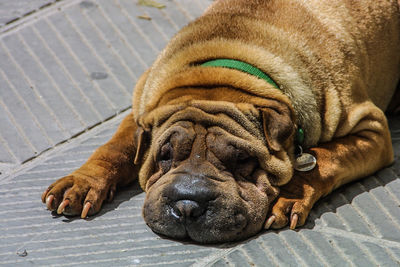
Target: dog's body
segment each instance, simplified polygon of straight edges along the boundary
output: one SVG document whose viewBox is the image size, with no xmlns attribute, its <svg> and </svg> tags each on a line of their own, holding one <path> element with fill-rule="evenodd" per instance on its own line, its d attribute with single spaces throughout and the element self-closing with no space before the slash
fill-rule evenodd
<svg viewBox="0 0 400 267">
<path fill-rule="evenodd" d="M 139 80 L 134 91 L 132 114 L 125 119 L 112 139 L 97 150 L 81 168 L 51 185 L 41 197 L 51 211 L 57 209 L 59 213 L 87 216 L 98 212 L 107 195 L 111 200 L 116 188 L 137 179 L 147 194 L 143 212 L 147 224 L 156 232 L 175 238 L 189 238 L 201 242 L 220 242 L 242 239 L 255 234 L 264 227 L 282 228 L 290 222 L 291 228 L 302 225 L 315 202 L 339 186 L 377 171 L 393 162 L 393 154 L 387 122 L 383 112 L 388 106 L 400 77 L 400 15 L 398 2 L 388 0 L 342 1 L 298 0 L 220 0 L 214 2 L 204 15 L 186 27 L 175 36 L 153 65 Z M 249 64 L 267 74 L 279 85 L 279 89 L 256 76 L 234 68 L 204 66 L 203 63 L 215 59 L 232 59 Z M 300 127 L 304 130 L 303 149 L 317 158 L 317 167 L 307 172 L 294 171 L 296 141 L 295 134 Z"/>
</svg>

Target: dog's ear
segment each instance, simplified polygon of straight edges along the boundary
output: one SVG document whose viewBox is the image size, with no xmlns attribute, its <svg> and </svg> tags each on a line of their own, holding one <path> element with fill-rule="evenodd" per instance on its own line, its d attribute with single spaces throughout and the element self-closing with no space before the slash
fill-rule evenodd
<svg viewBox="0 0 400 267">
<path fill-rule="evenodd" d="M 294 126 L 292 114 L 291 110 L 285 104 L 279 103 L 278 104 L 274 103 L 271 107 L 264 107 L 260 109 L 262 119 L 264 134 L 268 145 L 271 150 L 276 151 L 280 151 L 282 148 L 286 140 L 293 135 L 294 131 Z"/>
<path fill-rule="evenodd" d="M 139 165 L 144 154 L 149 145 L 149 131 L 144 130 L 144 128 L 139 126 L 134 135 L 135 146 L 136 148 L 136 152 L 134 160 L 134 164 L 137 165 Z"/>
</svg>

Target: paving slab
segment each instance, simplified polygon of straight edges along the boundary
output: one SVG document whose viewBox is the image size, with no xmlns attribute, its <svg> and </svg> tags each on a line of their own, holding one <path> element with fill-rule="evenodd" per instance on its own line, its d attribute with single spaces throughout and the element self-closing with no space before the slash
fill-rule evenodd
<svg viewBox="0 0 400 267">
<path fill-rule="evenodd" d="M 0 0 L 0 28 L 6 25 L 16 21 L 22 18 L 30 15 L 41 9 L 43 9 L 59 0 L 20 0 L 16 1 L 4 0 Z"/>
<path fill-rule="evenodd" d="M 395 152 L 395 163 L 371 176 L 342 188 L 317 203 L 304 227 L 299 230 L 266 231 L 248 240 L 236 243 L 205 246 L 189 242 L 180 242 L 163 238 L 153 233 L 145 224 L 141 216 L 144 193 L 134 185 L 120 192 L 112 203 L 107 203 L 99 215 L 87 220 L 52 215 L 40 201 L 40 195 L 48 185 L 81 165 L 97 147 L 109 139 L 124 116 L 130 112 L 131 89 L 138 78 L 177 30 L 199 15 L 213 1 L 203 0 L 157 0 L 167 7 L 160 9 L 138 6 L 134 0 L 105 0 L 91 1 L 31 1 L 33 6 L 18 14 L 28 14 L 2 26 L 3 17 L 0 11 L 0 252 L 0 266 L 249 266 L 400 266 L 400 117 L 389 118 Z M 139 19 L 140 14 L 150 16 L 152 20 Z M 10 12 L 17 9 L 7 6 Z"/>
<path fill-rule="evenodd" d="M 0 144 L 5 152 L 0 158 L 0 171 L 22 163 L 116 115 L 130 107 L 132 88 L 138 78 L 152 63 L 160 51 L 177 30 L 199 15 L 210 1 L 164 1 L 166 8 L 159 9 L 137 5 L 137 1 L 127 0 L 108 0 L 88 1 L 73 0 L 69 1 L 32 1 L 24 7 L 33 12 L 20 18 L 0 29 L 0 93 L 2 97 L 0 104 L 0 122 L 4 129 L 0 134 Z M 17 8 L 6 1 L 2 7 L 12 13 Z M 148 15 L 152 21 L 140 19 L 139 15 Z M 20 6 L 29 1 L 21 1 Z"/>
</svg>

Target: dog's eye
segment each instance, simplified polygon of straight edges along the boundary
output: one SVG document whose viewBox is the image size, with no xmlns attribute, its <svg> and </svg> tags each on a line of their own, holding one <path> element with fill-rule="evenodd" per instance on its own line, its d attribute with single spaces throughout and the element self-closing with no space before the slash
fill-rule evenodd
<svg viewBox="0 0 400 267">
<path fill-rule="evenodd" d="M 172 147 L 170 143 L 165 143 L 161 148 L 158 159 L 159 165 L 163 172 L 167 172 L 171 167 L 173 156 L 173 151 Z"/>
<path fill-rule="evenodd" d="M 167 161 L 172 159 L 172 148 L 170 143 L 167 143 L 163 145 L 160 151 L 160 156 L 159 160 L 162 161 Z"/>
<path fill-rule="evenodd" d="M 237 158 L 236 163 L 238 164 L 242 164 L 247 162 L 250 158 L 249 154 L 247 152 L 243 151 L 239 151 L 237 155 Z"/>
<path fill-rule="evenodd" d="M 257 158 L 250 156 L 247 152 L 243 151 L 239 151 L 237 155 L 237 157 L 235 167 L 235 171 L 236 175 L 238 175 L 250 181 L 250 177 L 258 165 L 258 161 Z"/>
</svg>

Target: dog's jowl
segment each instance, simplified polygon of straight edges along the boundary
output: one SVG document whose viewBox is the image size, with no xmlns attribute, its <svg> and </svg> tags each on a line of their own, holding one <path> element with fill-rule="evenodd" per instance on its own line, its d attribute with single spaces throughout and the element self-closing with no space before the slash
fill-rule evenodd
<svg viewBox="0 0 400 267">
<path fill-rule="evenodd" d="M 42 199 L 50 210 L 67 215 L 79 215 L 83 218 L 97 213 L 105 200 L 111 200 L 117 189 L 137 180 L 146 193 L 143 214 L 144 220 L 154 232 L 176 239 L 190 239 L 204 243 L 233 241 L 247 238 L 266 228 L 298 227 L 303 225 L 314 203 L 340 186 L 371 174 L 393 162 L 391 139 L 384 113 L 388 106 L 393 110 L 399 110 L 399 100 L 394 97 L 400 74 L 400 13 L 398 0 L 329 1 L 313 0 L 216 0 L 207 10 L 205 14 L 181 30 L 170 42 L 149 70 L 144 73 L 134 89 L 132 113 L 125 118 L 110 141 L 97 149 L 84 165 L 69 175 L 53 183 L 43 194 Z"/>
</svg>

